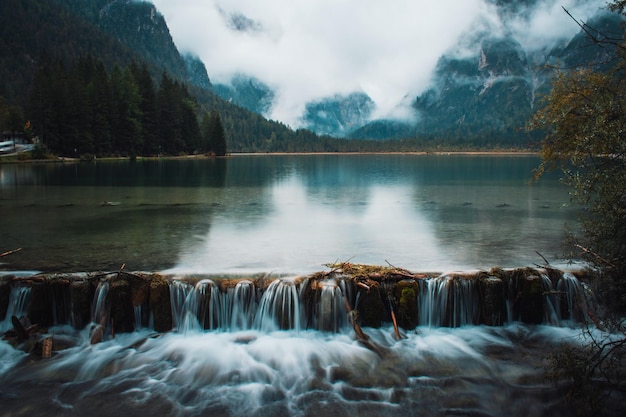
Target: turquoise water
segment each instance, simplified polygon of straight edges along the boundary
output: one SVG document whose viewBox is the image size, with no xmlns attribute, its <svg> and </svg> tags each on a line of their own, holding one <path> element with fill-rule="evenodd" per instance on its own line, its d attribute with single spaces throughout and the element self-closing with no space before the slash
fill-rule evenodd
<svg viewBox="0 0 626 417">
<path fill-rule="evenodd" d="M 0 165 L 0 251 L 22 248 L 21 252 L 2 258 L 2 269 L 81 271 L 118 268 L 122 263 L 130 270 L 200 271 L 205 273 L 260 272 L 304 273 L 321 270 L 324 264 L 343 261 L 399 266 L 413 270 L 437 271 L 544 264 L 538 252 L 554 264 L 564 255 L 565 224 L 575 225 L 578 211 L 569 205 L 568 190 L 552 175 L 534 184 L 529 183 L 539 158 L 531 156 L 421 155 L 247 155 L 218 160 L 198 159 L 19 165 Z"/>
</svg>

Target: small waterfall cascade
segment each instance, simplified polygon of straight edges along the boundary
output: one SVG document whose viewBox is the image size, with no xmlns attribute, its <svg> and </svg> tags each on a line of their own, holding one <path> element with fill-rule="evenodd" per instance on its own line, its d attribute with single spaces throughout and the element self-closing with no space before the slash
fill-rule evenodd
<svg viewBox="0 0 626 417">
<path fill-rule="evenodd" d="M 420 289 L 418 298 L 419 314 L 419 324 L 423 326 L 436 327 L 457 327 L 476 323 L 479 303 L 478 298 L 478 288 L 476 282 L 471 280 L 454 276 L 445 275 L 438 277 L 419 281 Z"/>
<path fill-rule="evenodd" d="M 221 323 L 221 314 L 219 291 L 216 283 L 209 279 L 204 279 L 199 281 L 195 285 L 179 280 L 173 280 L 170 286 L 170 291 L 173 327 L 181 332 L 196 331 L 219 328 Z"/>
<path fill-rule="evenodd" d="M 16 285 L 11 288 L 9 295 L 5 319 L 0 324 L 0 332 L 4 332 L 13 327 L 11 317 L 14 316 L 20 319 L 27 317 L 31 291 L 30 287 L 20 285 Z"/>
<path fill-rule="evenodd" d="M 107 300 L 108 292 L 109 294 L 110 285 L 109 281 L 104 280 L 98 283 L 92 303 L 91 314 L 92 322 L 103 327 L 107 327 L 110 319 L 110 306 Z"/>
<path fill-rule="evenodd" d="M 559 310 L 559 298 L 557 293 L 553 286 L 552 280 L 550 278 L 547 274 L 541 274 L 541 278 L 543 289 L 544 300 L 543 307 L 543 318 L 542 322 L 548 324 L 558 326 L 561 318 Z"/>
<path fill-rule="evenodd" d="M 557 310 L 563 320 L 569 320 L 570 322 L 577 323 L 584 321 L 586 313 L 589 309 L 588 300 L 589 292 L 583 283 L 576 278 L 572 273 L 565 272 L 557 284 L 557 292 L 560 295 L 557 300 Z"/>
<path fill-rule="evenodd" d="M 255 314 L 258 307 L 258 298 L 257 289 L 252 281 L 248 280 L 240 280 L 235 286 L 227 289 L 226 303 L 224 303 L 225 310 L 230 312 L 230 330 L 245 330 L 250 329 L 253 323 Z"/>
<path fill-rule="evenodd" d="M 194 286 L 186 282 L 175 279 L 169 285 L 172 319 L 172 325 L 174 329 L 181 329 L 187 313 L 186 301 Z M 195 310 L 193 314 L 196 314 Z"/>
<path fill-rule="evenodd" d="M 309 321 L 315 329 L 323 331 L 335 332 L 339 332 L 348 325 L 347 314 L 349 303 L 347 298 L 337 280 L 333 279 L 328 279 L 316 282 L 316 288 L 311 317 Z M 340 282 L 344 283 L 343 288 L 346 288 L 345 283 L 342 279 Z"/>
<path fill-rule="evenodd" d="M 297 284 L 295 280 L 290 278 L 280 278 L 273 281 L 265 291 L 261 298 L 254 324 L 255 328 L 265 331 L 269 331 L 293 329 L 296 331 L 300 331 L 302 327 L 302 316 L 300 297 Z"/>
<path fill-rule="evenodd" d="M 194 276 L 163 276 L 156 274 L 109 274 L 65 276 L 38 276 L 34 279 L 5 279 L 0 282 L 0 314 L 5 313 L 0 330 L 5 331 L 12 329 L 11 316 L 26 317 L 32 322 L 44 326 L 68 324 L 80 329 L 91 323 L 92 334 L 98 332 L 97 340 L 147 327 L 160 331 L 188 332 L 257 330 L 267 332 L 282 330 L 317 330 L 327 332 L 351 331 L 352 323 L 348 321 L 348 313 L 353 311 L 360 327 L 379 327 L 390 323 L 409 331 L 417 326 L 436 327 L 455 327 L 484 324 L 492 327 L 514 322 L 560 326 L 572 326 L 587 319 L 588 311 L 595 306 L 587 288 L 574 274 L 550 269 L 523 268 L 506 271 L 498 269 L 473 273 L 452 273 L 435 276 L 400 274 L 385 276 L 378 274 L 352 276 L 343 272 L 319 273 L 307 277 L 245 278 Z"/>
</svg>

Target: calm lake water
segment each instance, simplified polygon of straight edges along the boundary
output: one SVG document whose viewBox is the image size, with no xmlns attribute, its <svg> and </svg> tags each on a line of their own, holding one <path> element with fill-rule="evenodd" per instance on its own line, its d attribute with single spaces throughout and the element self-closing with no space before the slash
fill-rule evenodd
<svg viewBox="0 0 626 417">
<path fill-rule="evenodd" d="M 578 211 L 569 205 L 568 190 L 552 175 L 530 186 L 532 171 L 540 161 L 533 156 L 412 155 L 331 155 L 287 156 L 251 155 L 218 160 L 166 160 L 49 164 L 0 164 L 0 252 L 23 247 L 22 251 L 2 259 L 2 269 L 82 271 L 116 269 L 124 262 L 128 270 L 167 270 L 210 273 L 255 272 L 307 273 L 324 269 L 324 264 L 340 261 L 398 266 L 417 271 L 437 271 L 544 264 L 537 251 L 554 264 L 564 253 L 565 224 L 575 225 Z"/>
</svg>

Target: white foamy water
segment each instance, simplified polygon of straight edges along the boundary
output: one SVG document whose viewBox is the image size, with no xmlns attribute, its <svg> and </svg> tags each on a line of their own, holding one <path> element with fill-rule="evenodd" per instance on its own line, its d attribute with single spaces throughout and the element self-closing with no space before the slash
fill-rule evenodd
<svg viewBox="0 0 626 417">
<path fill-rule="evenodd" d="M 512 325 L 502 328 L 474 327 L 451 329 L 418 328 L 399 341 L 395 340 L 392 328 L 365 329 L 380 351 L 374 352 L 357 342 L 351 333 L 331 334 L 312 331 L 283 331 L 266 333 L 257 331 L 172 333 L 155 335 L 145 331 L 122 335 L 96 345 L 89 345 L 87 334 L 78 335 L 78 345 L 59 353 L 50 360 L 25 361 L 16 354 L 10 362 L 5 358 L 0 384 L 4 415 L 19 415 L 24 401 L 28 402 L 30 412 L 48 414 L 111 416 L 121 412 L 125 415 L 161 415 L 184 416 L 218 415 L 233 416 L 256 415 L 387 415 L 500 415 L 520 416 L 524 415 L 567 415 L 553 388 L 543 380 L 544 355 L 558 342 L 579 343 L 578 330 L 540 326 L 534 328 Z M 543 400 L 552 390 L 555 396 L 555 402 Z M 2 352 L 11 350 L 1 343 Z"/>
</svg>

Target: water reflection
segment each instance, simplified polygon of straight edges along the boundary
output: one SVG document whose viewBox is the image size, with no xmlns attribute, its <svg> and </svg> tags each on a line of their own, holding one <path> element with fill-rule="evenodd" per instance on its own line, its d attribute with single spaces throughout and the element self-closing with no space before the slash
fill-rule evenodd
<svg viewBox="0 0 626 417">
<path fill-rule="evenodd" d="M 125 262 L 132 269 L 178 269 L 208 272 L 257 271 L 308 272 L 330 262 L 343 261 L 383 264 L 387 261 L 395 265 L 418 270 L 437 270 L 526 265 L 541 261 L 535 250 L 553 260 L 563 253 L 564 222 L 574 223 L 577 211 L 565 205 L 569 200 L 566 189 L 552 176 L 531 187 L 528 182 L 539 161 L 536 157 L 365 155 L 253 156 L 214 160 L 172 160 L 0 166 L 0 237 L 4 249 L 25 248 L 8 260 L 5 268 L 82 270 L 111 269 Z"/>
<path fill-rule="evenodd" d="M 218 270 L 250 272 L 269 269 L 284 272 L 317 271 L 325 264 L 336 260 L 380 264 L 384 264 L 386 260 L 399 265 L 418 265 L 429 268 L 439 267 L 444 262 L 449 262 L 434 234 L 432 226 L 419 211 L 413 210 L 407 198 L 399 201 L 398 196 L 408 195 L 408 188 L 401 186 L 385 187 L 378 185 L 357 189 L 352 193 L 345 189 L 321 187 L 309 192 L 297 176 L 273 184 L 268 201 L 263 204 L 267 212 L 257 216 L 257 206 L 246 206 L 244 211 L 226 212 L 223 217 L 216 218 L 210 230 L 197 247 L 182 256 L 177 270 L 197 271 Z"/>
</svg>

